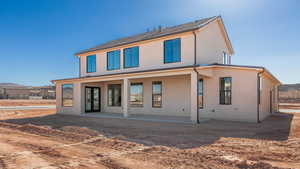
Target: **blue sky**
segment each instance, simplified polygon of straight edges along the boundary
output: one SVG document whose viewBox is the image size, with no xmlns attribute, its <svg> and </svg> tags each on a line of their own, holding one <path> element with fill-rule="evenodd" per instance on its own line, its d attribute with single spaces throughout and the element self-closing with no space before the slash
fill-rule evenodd
<svg viewBox="0 0 300 169">
<path fill-rule="evenodd" d="M 78 76 L 78 60 L 73 54 L 78 51 L 110 40 L 143 32 L 148 28 L 158 27 L 158 25 L 171 26 L 206 17 L 221 15 L 223 19 L 236 54 L 232 58 L 233 64 L 265 66 L 269 70 L 284 83 L 300 83 L 300 70 L 299 66 L 300 60 L 300 1 L 294 0 L 192 0 L 125 0 L 20 0 L 0 0 L 0 82 L 13 82 L 28 85 L 45 85 L 50 84 L 50 80 Z"/>
</svg>

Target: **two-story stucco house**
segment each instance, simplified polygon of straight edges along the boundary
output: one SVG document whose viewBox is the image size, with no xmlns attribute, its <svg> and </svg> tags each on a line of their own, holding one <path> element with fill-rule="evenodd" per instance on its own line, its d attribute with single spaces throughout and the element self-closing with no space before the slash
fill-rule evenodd
<svg viewBox="0 0 300 169">
<path fill-rule="evenodd" d="M 82 115 L 92 112 L 100 114 L 116 114 L 124 118 L 139 115 L 161 117 L 177 117 L 188 118 L 192 122 L 198 122 L 202 119 L 215 119 L 254 122 L 259 122 L 278 109 L 277 98 L 277 88 L 280 83 L 265 67 L 232 65 L 233 48 L 227 34 L 221 16 L 216 16 L 172 27 L 164 28 L 116 40 L 76 53 L 76 55 L 80 60 L 80 77 L 64 79 L 52 81 L 56 84 L 57 100 L 57 112 L 63 114 Z"/>
</svg>

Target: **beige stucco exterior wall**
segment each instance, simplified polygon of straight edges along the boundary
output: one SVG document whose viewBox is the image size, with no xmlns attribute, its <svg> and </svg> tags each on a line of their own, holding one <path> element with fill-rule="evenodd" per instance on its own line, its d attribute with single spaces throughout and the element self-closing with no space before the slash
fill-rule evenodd
<svg viewBox="0 0 300 169">
<path fill-rule="evenodd" d="M 263 120 L 272 113 L 278 111 L 277 108 L 277 87 L 275 83 L 270 78 L 265 75 L 261 75 L 262 79 L 262 88 L 260 92 L 261 92 L 261 101 L 259 106 L 260 112 L 260 120 Z M 271 90 L 272 92 L 272 108 L 270 107 L 271 105 L 270 106 L 271 99 L 270 101 Z"/>
<path fill-rule="evenodd" d="M 257 118 L 256 114 L 257 110 L 257 71 L 250 70 L 230 69 L 226 68 L 226 69 L 217 68 L 213 70 L 214 76 L 209 78 L 204 78 L 204 108 L 199 110 L 199 114 L 200 118 L 209 118 L 222 120 L 243 121 L 252 122 L 256 122 Z M 221 77 L 232 77 L 232 105 L 219 105 L 219 81 Z"/>
<path fill-rule="evenodd" d="M 63 107 L 62 104 L 62 83 L 57 83 L 56 86 L 56 103 L 57 113 L 63 114 L 80 115 L 82 109 L 82 103 L 85 103 L 83 102 L 82 101 L 81 92 L 83 89 L 81 85 L 81 83 L 77 82 L 73 83 L 65 83 L 68 84 L 73 84 L 73 106 L 71 107 Z"/>
<path fill-rule="evenodd" d="M 207 64 L 218 63 L 222 64 L 223 62 L 223 52 L 229 53 L 228 49 L 226 45 L 225 40 L 221 33 L 221 30 L 218 24 L 220 23 L 216 22 L 212 22 L 212 23 L 202 29 L 198 32 L 197 33 L 197 64 Z"/>
<path fill-rule="evenodd" d="M 179 76 L 174 76 L 155 78 L 133 79 L 129 82 L 142 82 L 144 89 L 144 103 L 143 107 L 129 107 L 129 114 L 145 114 L 162 115 L 179 116 L 183 116 L 190 117 L 190 75 L 181 75 Z M 74 90 L 73 107 L 62 107 L 61 88 L 61 84 L 57 84 L 57 111 L 58 113 L 78 115 L 84 113 L 85 109 L 84 90 L 85 86 L 93 86 L 101 88 L 101 112 L 116 113 L 123 114 L 122 107 L 114 107 L 108 106 L 107 101 L 107 88 L 108 84 L 123 84 L 123 80 L 118 81 L 113 81 L 94 83 L 74 83 Z M 162 81 L 162 108 L 152 108 L 152 81 Z"/>
<path fill-rule="evenodd" d="M 194 62 L 194 55 L 193 51 L 194 38 L 192 34 L 184 34 L 186 35 L 176 36 L 172 37 L 171 39 L 177 38 L 181 38 L 181 62 L 172 63 L 164 64 L 164 57 L 163 55 L 164 51 L 163 44 L 166 39 L 153 41 L 145 43 L 139 45 L 139 66 L 134 68 L 123 68 L 124 63 L 123 60 L 123 48 L 113 49 L 116 50 L 120 50 L 120 70 L 107 70 L 107 52 L 100 52 L 96 53 L 96 72 L 92 73 L 86 73 L 86 56 L 81 56 L 81 76 L 90 76 L 106 74 L 135 71 L 151 69 L 156 69 L 174 67 L 179 67 L 188 65 L 192 65 Z"/>
<path fill-rule="evenodd" d="M 126 72 L 142 70 L 153 69 L 157 69 L 173 67 L 179 67 L 194 64 L 194 34 L 191 32 L 182 34 L 174 35 L 145 42 L 143 42 L 133 45 L 128 45 L 125 47 L 119 47 L 109 50 L 103 50 L 96 53 L 96 61 L 97 63 L 96 72 L 92 73 L 86 73 L 86 56 L 80 56 L 81 68 L 81 76 L 90 76 L 122 72 Z M 228 49 L 225 42 L 225 39 L 221 32 L 220 26 L 218 21 L 214 21 L 196 32 L 197 38 L 197 64 L 202 64 L 223 63 L 223 52 L 229 53 Z M 174 39 L 177 38 L 181 38 L 181 62 L 164 64 L 164 41 L 170 39 Z M 123 48 L 139 46 L 139 67 L 133 68 L 123 68 Z M 108 52 L 114 50 L 120 50 L 120 70 L 107 70 L 107 52 Z"/>
<path fill-rule="evenodd" d="M 260 71 L 253 69 L 223 68 L 218 68 L 209 68 L 208 70 L 212 73 L 210 77 L 206 76 L 200 76 L 204 81 L 204 108 L 199 110 L 199 118 L 236 121 L 257 122 L 257 104 L 258 98 L 257 87 L 257 76 Z M 191 75 L 175 75 L 177 76 L 154 77 L 150 78 L 130 79 L 130 82 L 142 82 L 144 87 L 144 103 L 143 107 L 131 107 L 129 104 L 129 114 L 146 114 L 161 115 L 180 116 L 191 117 Z M 118 113 L 123 114 L 122 107 L 113 107 L 107 106 L 107 84 L 123 84 L 123 79 L 118 80 L 89 83 L 79 82 L 74 82 L 74 92 L 73 107 L 61 107 L 61 83 L 57 83 L 57 109 L 58 113 L 78 115 L 84 113 L 85 108 L 84 91 L 85 86 L 96 86 L 101 88 L 101 112 Z M 263 87 L 261 93 L 261 102 L 259 106 L 260 112 L 260 121 L 270 115 L 270 92 L 271 90 L 275 91 L 275 82 L 268 77 L 263 75 Z M 219 105 L 219 81 L 221 77 L 232 77 L 232 105 Z M 162 108 L 152 108 L 152 81 L 162 81 Z M 276 102 L 272 104 L 273 112 L 277 111 L 277 104 Z M 200 68 L 198 70 L 200 74 L 208 71 Z M 274 102 L 276 99 L 278 93 L 274 92 Z"/>
<path fill-rule="evenodd" d="M 144 88 L 144 107 L 129 107 L 129 114 L 149 114 L 160 115 L 181 116 L 185 116 L 190 117 L 190 76 L 186 75 L 181 76 L 175 76 L 159 78 L 153 78 L 141 79 L 131 80 L 131 82 L 143 82 Z M 152 81 L 162 81 L 162 108 L 152 108 Z"/>
</svg>

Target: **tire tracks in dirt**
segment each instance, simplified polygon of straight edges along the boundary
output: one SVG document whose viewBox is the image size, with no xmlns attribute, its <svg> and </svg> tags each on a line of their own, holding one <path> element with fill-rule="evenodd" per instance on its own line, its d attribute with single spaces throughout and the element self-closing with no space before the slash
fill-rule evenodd
<svg viewBox="0 0 300 169">
<path fill-rule="evenodd" d="M 23 142 L 19 140 L 18 142 L 11 141 L 4 147 L 10 147 L 18 148 L 19 151 L 12 153 L 4 152 L 5 154 L 4 156 L 0 156 L 3 160 L 2 161 L 1 167 L 5 166 L 11 160 L 23 158 L 26 156 L 36 156 L 31 159 L 41 159 L 52 162 L 48 166 L 64 167 L 68 166 L 68 163 L 59 163 L 55 162 L 57 158 L 61 158 L 66 160 L 71 158 L 65 156 L 60 153 L 62 151 L 66 151 L 66 148 L 75 147 L 82 145 L 86 145 L 94 147 L 96 142 L 108 142 L 112 139 L 105 138 L 102 134 L 97 136 L 93 137 L 83 140 L 79 137 L 80 142 L 66 143 L 61 144 L 61 141 L 58 141 L 58 144 L 51 146 L 45 146 L 39 145 L 42 143 L 37 142 L 33 143 L 28 140 L 28 142 Z M 116 147 L 112 153 L 108 153 L 97 158 L 93 161 L 110 169 L 126 169 L 128 168 L 119 163 L 115 159 L 125 154 L 132 153 L 137 150 L 130 151 L 128 148 L 128 151 L 117 150 Z M 36 126 L 28 125 L 25 127 L 26 129 L 13 125 L 6 125 L 9 130 L 16 130 L 20 132 L 19 134 L 27 135 L 32 136 L 38 136 L 45 137 L 45 133 L 40 133 L 32 130 L 36 129 Z M 69 163 L 81 165 L 84 160 L 89 160 L 82 158 L 77 159 L 73 159 L 69 160 Z M 53 132 L 47 132 L 57 136 L 62 136 L 62 134 L 57 135 L 54 130 Z M 114 143 L 118 142 L 118 145 L 122 145 L 122 141 L 113 141 Z M 61 139 L 60 137 L 55 139 Z M 53 160 L 49 160 L 50 157 Z M 52 130 L 51 128 L 47 130 Z M 75 165 L 74 167 L 79 167 Z M 37 129 L 40 130 L 40 127 Z M 21 128 L 21 131 L 18 130 Z"/>
<path fill-rule="evenodd" d="M 0 151 L 1 154 L 0 159 L 1 159 L 0 164 L 2 168 L 13 168 L 18 169 L 19 167 L 17 166 L 27 166 L 27 168 L 38 168 L 44 166 L 49 166 L 49 164 L 48 162 L 37 155 L 34 154 L 30 151 L 23 151 L 21 150 L 25 150 L 18 147 L 16 147 L 6 143 L 0 142 L 0 147 L 2 147 L 2 149 Z M 23 155 L 19 156 L 11 157 L 7 155 L 7 154 L 12 151 L 16 151 L 14 152 L 22 151 L 23 152 L 18 152 Z"/>
<path fill-rule="evenodd" d="M 3 159 L 0 157 L 0 169 L 6 169 L 6 165 Z"/>
<path fill-rule="evenodd" d="M 103 136 L 94 132 L 89 132 L 90 129 L 81 126 L 91 126 L 88 120 L 76 127 L 55 129 L 47 127 L 29 124 L 24 124 L 0 123 L 0 134 L 9 136 L 15 133 L 32 140 L 18 144 L 18 140 L 8 141 L 4 140 L 0 137 L 0 142 L 8 143 L 12 146 L 19 149 L 21 154 L 13 154 L 10 163 L 17 161 L 22 157 L 27 155 L 38 160 L 43 160 L 48 162 L 45 166 L 50 166 L 70 168 L 106 168 L 113 169 L 117 168 L 121 169 L 134 168 L 233 168 L 262 168 L 269 169 L 277 166 L 289 168 L 282 165 L 292 162 L 297 162 L 299 159 L 296 151 L 300 144 L 297 133 L 299 126 L 294 126 L 291 130 L 295 139 L 281 140 L 277 141 L 261 140 L 256 136 L 250 139 L 237 137 L 223 137 L 214 142 L 206 146 L 194 147 L 190 149 L 184 149 L 168 146 L 145 146 L 138 140 L 126 140 L 126 130 L 122 130 L 119 138 L 114 134 L 115 128 L 106 129 L 106 134 L 112 134 L 107 136 Z M 277 130 L 272 129 L 267 132 L 258 131 L 260 135 L 276 134 Z M 1 133 L 1 127 L 11 129 L 12 133 Z M 3 165 L 7 165 L 9 161 L 3 157 L 1 157 Z M 210 133 L 203 132 L 202 136 L 210 136 Z M 255 129 L 249 135 L 257 133 Z M 213 132 L 220 132 L 210 128 Z M 198 137 L 195 141 L 202 141 Z M 5 155 L 9 155 L 9 151 L 6 151 Z M 45 145 L 47 141 L 52 144 Z M 54 124 L 56 119 L 51 119 Z M 132 132 L 130 127 L 128 132 Z M 162 138 L 159 134 L 157 138 Z M 185 140 L 189 141 L 189 137 Z M 269 158 L 264 157 L 269 155 Z M 283 162 L 276 162 L 278 160 Z M 101 124 L 100 121 L 97 125 Z"/>
</svg>

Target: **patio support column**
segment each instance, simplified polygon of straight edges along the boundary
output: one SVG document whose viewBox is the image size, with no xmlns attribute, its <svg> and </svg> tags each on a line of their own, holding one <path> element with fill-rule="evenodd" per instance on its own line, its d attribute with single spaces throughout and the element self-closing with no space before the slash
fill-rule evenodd
<svg viewBox="0 0 300 169">
<path fill-rule="evenodd" d="M 190 94 L 191 98 L 190 101 L 191 99 L 190 103 L 191 101 L 190 107 L 191 105 L 190 109 L 191 113 L 191 121 L 195 122 L 196 124 L 197 120 L 197 112 L 198 114 L 197 110 L 198 106 L 197 108 L 197 87 L 198 83 L 197 85 L 198 80 L 197 73 L 193 71 L 192 73 L 191 71 L 191 81 L 190 86 L 191 84 L 190 89 L 191 89 Z"/>
<path fill-rule="evenodd" d="M 83 98 L 82 93 L 82 83 L 80 82 L 74 82 L 73 85 L 73 110 L 72 110 L 74 114 L 81 114 L 82 112 L 82 96 Z"/>
<path fill-rule="evenodd" d="M 123 104 L 122 102 L 123 106 L 122 105 L 123 109 L 123 113 L 124 117 L 128 117 L 128 99 L 129 95 L 128 97 L 129 93 L 128 95 L 129 91 L 129 82 L 128 78 L 124 78 L 126 79 L 123 79 L 123 91 L 122 89 L 123 93 Z"/>
</svg>

